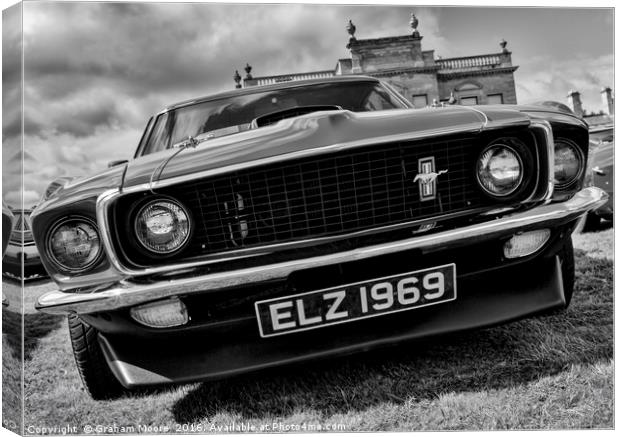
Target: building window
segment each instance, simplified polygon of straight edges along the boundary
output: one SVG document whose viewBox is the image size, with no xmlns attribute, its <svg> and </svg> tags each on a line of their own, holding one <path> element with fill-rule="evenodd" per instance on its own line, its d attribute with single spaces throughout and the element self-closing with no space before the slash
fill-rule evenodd
<svg viewBox="0 0 620 437">
<path fill-rule="evenodd" d="M 491 105 L 492 104 L 503 104 L 503 96 L 500 92 L 500 94 L 489 94 L 487 97 L 487 103 Z"/>
<path fill-rule="evenodd" d="M 416 109 L 420 108 L 424 108 L 428 106 L 428 102 L 427 95 L 425 94 L 423 95 L 413 95 L 412 98 L 412 102 L 414 106 Z"/>
<path fill-rule="evenodd" d="M 461 97 L 460 100 L 460 104 L 466 106 L 470 106 L 479 104 L 478 103 L 478 97 L 476 96 L 473 96 L 469 97 Z"/>
</svg>

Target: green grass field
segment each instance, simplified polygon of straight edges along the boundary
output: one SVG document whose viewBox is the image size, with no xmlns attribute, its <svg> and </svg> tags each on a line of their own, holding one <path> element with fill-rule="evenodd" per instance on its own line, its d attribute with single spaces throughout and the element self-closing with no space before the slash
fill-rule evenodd
<svg viewBox="0 0 620 437">
<path fill-rule="evenodd" d="M 112 401 L 95 402 L 84 392 L 73 362 L 65 319 L 27 311 L 25 357 L 25 432 L 34 432 L 40 427 L 76 425 L 81 433 L 87 425 L 95 432 L 108 433 L 115 428 L 135 433 L 145 429 L 152 431 L 216 432 L 232 423 L 262 427 L 278 423 L 292 431 L 325 430 L 331 426 L 340 431 L 548 429 L 613 428 L 613 229 L 575 236 L 577 279 L 573 303 L 566 312 L 521 321 L 500 327 L 444 337 L 423 343 L 406 343 L 394 348 L 236 378 L 216 383 L 193 384 L 133 395 Z M 3 339 L 5 358 L 15 352 L 15 344 Z M 25 292 L 39 293 L 50 286 L 40 283 Z M 12 320 L 5 310 L 4 324 Z"/>
</svg>

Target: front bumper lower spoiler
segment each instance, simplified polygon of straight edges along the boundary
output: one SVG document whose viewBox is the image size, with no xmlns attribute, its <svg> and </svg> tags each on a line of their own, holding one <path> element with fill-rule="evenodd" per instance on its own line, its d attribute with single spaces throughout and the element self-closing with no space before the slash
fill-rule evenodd
<svg viewBox="0 0 620 437">
<path fill-rule="evenodd" d="M 106 360 L 117 379 L 128 389 L 175 383 L 217 380 L 269 368 L 355 353 L 422 339 L 496 325 L 564 307 L 566 303 L 564 295 L 560 261 L 557 255 L 535 259 L 522 265 L 508 267 L 459 279 L 459 296 L 453 301 L 369 319 L 281 336 L 261 338 L 255 325 L 229 331 L 227 335 L 213 336 L 202 330 L 192 334 L 182 332 L 170 337 L 156 335 L 139 339 L 126 335 L 107 335 L 100 332 L 98 338 Z M 422 350 L 426 346 L 410 344 L 401 346 L 402 351 Z"/>
<path fill-rule="evenodd" d="M 169 279 L 162 279 L 146 283 L 137 283 L 125 279 L 106 288 L 97 287 L 82 289 L 75 291 L 52 291 L 40 297 L 36 305 L 37 309 L 47 313 L 56 314 L 76 313 L 83 314 L 111 311 L 177 295 L 185 295 L 236 287 L 244 285 L 287 278 L 290 274 L 296 271 L 369 258 L 412 249 L 435 250 L 466 245 L 474 241 L 478 242 L 495 238 L 505 234 L 539 226 L 551 227 L 567 222 L 601 206 L 607 201 L 608 196 L 602 189 L 590 187 L 580 191 L 567 201 L 540 206 L 527 211 L 514 213 L 491 221 L 427 235 L 418 236 L 403 240 L 360 248 L 353 250 L 261 266 L 203 275 Z"/>
</svg>

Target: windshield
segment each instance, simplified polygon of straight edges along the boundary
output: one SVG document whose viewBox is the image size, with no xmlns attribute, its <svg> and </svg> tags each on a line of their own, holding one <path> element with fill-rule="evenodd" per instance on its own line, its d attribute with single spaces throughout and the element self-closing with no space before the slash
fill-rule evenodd
<svg viewBox="0 0 620 437">
<path fill-rule="evenodd" d="M 402 109 L 407 107 L 378 82 L 347 82 L 318 84 L 247 94 L 199 103 L 166 112 L 158 116 L 146 143 L 139 154 L 144 155 L 170 148 L 191 136 L 196 137 L 209 133 L 210 137 L 226 135 L 248 130 L 252 121 L 258 117 L 275 112 L 301 106 L 334 105 L 355 112 L 395 109 Z"/>
</svg>

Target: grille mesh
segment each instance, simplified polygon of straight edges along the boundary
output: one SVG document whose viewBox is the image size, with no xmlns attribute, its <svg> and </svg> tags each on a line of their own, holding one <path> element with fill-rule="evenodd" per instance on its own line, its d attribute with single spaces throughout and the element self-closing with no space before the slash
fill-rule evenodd
<svg viewBox="0 0 620 437">
<path fill-rule="evenodd" d="M 196 226 L 191 245 L 185 251 L 185 257 L 317 237 L 334 235 L 407 222 L 484 206 L 491 202 L 479 192 L 474 175 L 474 164 L 479 152 L 474 139 L 460 139 L 418 144 L 403 142 L 321 156 L 240 171 L 224 176 L 187 183 L 170 188 L 168 193 L 188 206 L 192 212 Z M 420 201 L 418 183 L 413 182 L 418 172 L 418 159 L 434 157 L 436 171 L 449 170 L 437 179 L 436 199 Z"/>
</svg>

